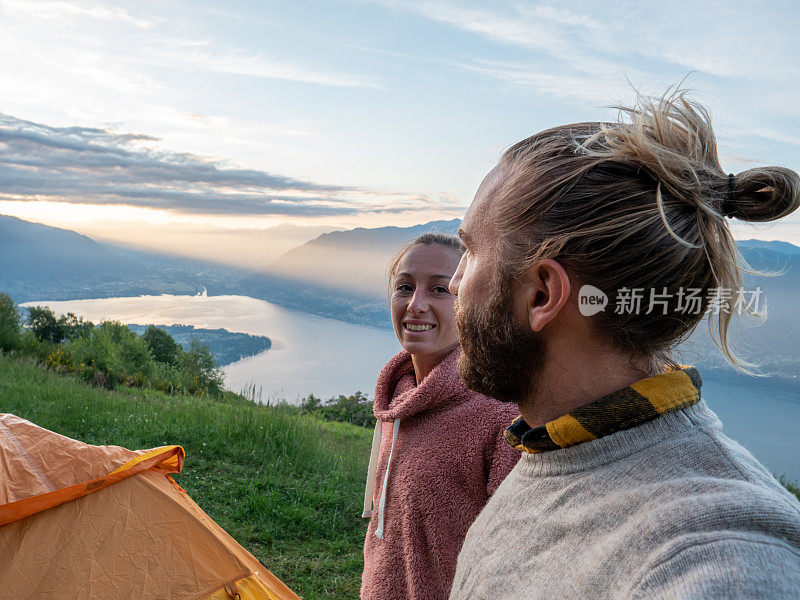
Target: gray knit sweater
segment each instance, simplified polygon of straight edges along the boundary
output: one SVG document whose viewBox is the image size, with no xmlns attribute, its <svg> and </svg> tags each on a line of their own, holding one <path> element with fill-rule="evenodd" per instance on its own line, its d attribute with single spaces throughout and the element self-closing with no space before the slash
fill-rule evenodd
<svg viewBox="0 0 800 600">
<path fill-rule="evenodd" d="M 573 447 L 536 454 L 526 454 L 494 494 L 469 531 L 461 551 L 450 599 L 498 600 L 599 598 L 625 598 L 800 599 L 800 505 L 747 450 L 723 434 L 716 415 L 703 402 L 659 417 L 642 425 Z"/>
</svg>

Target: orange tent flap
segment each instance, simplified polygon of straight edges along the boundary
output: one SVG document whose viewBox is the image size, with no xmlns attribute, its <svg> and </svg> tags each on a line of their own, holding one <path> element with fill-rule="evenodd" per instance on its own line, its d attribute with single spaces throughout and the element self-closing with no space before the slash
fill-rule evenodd
<svg viewBox="0 0 800 600">
<path fill-rule="evenodd" d="M 153 470 L 167 474 L 181 473 L 185 452 L 181 446 L 171 445 L 152 449 L 128 461 L 110 473 L 110 475 L 133 468 L 138 464 L 153 457 L 160 456 L 173 449 L 179 449 L 178 454 L 171 454 L 162 461 L 151 467 Z"/>
<path fill-rule="evenodd" d="M 150 469 L 165 473 L 180 473 L 185 455 L 183 448 L 179 446 L 166 446 L 151 450 L 130 460 L 107 475 L 56 490 L 9 503 L 0 506 L 0 526 L 8 524 L 102 489 L 126 478 Z"/>
<path fill-rule="evenodd" d="M 302 600 L 298 596 L 270 572 L 265 570 L 270 578 L 265 584 L 259 575 L 253 574 L 230 583 L 210 595 L 204 597 L 202 600 Z"/>
</svg>

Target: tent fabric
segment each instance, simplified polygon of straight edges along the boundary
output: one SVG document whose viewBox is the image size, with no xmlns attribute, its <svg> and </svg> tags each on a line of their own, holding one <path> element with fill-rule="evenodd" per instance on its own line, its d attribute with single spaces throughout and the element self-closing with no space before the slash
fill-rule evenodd
<svg viewBox="0 0 800 600">
<path fill-rule="evenodd" d="M 184 455 L 179 445 L 134 452 L 117 446 L 92 446 L 51 432 L 13 415 L 0 414 L 0 524 L 0 582 L 0 596 L 24 599 L 71 598 L 103 599 L 226 600 L 295 600 L 299 598 L 201 510 L 168 475 L 181 471 Z"/>
</svg>

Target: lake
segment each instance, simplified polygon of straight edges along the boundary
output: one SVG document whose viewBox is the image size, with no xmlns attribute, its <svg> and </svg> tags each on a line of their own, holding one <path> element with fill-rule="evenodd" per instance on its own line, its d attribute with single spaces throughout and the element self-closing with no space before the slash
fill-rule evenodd
<svg viewBox="0 0 800 600">
<path fill-rule="evenodd" d="M 323 399 L 361 391 L 372 397 L 377 376 L 383 366 L 400 348 L 392 331 L 338 321 L 283 308 L 265 301 L 241 296 L 189 296 L 162 295 L 122 298 L 32 302 L 24 306 L 46 305 L 58 314 L 72 312 L 96 323 L 105 320 L 116 320 L 126 324 L 134 323 L 163 325 L 180 324 L 212 329 L 221 328 L 231 331 L 267 336 L 273 343 L 269 350 L 233 363 L 224 367 L 226 389 L 239 392 L 252 385 L 263 402 L 284 399 L 293 404 L 311 393 Z"/>
<path fill-rule="evenodd" d="M 43 304 L 50 307 L 57 313 L 73 312 L 95 322 L 108 319 L 129 323 L 169 325 L 181 324 L 268 336 L 273 342 L 272 348 L 260 354 L 243 359 L 224 368 L 227 388 L 238 392 L 253 385 L 262 402 L 284 399 L 293 403 L 311 393 L 324 399 L 361 390 L 371 398 L 377 374 L 388 359 L 400 349 L 393 331 L 342 322 L 283 308 L 265 301 L 241 296 L 185 296 L 163 295 L 127 298 L 32 302 L 25 305 Z M 800 385 L 777 378 L 760 379 L 726 374 L 718 371 L 700 372 L 704 379 L 703 397 L 722 419 L 725 432 L 745 446 L 775 474 L 785 474 L 791 480 L 800 482 Z"/>
</svg>

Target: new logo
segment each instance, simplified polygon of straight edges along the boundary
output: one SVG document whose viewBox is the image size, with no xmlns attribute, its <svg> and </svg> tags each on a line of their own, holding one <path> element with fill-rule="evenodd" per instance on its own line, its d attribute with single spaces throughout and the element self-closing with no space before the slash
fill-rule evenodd
<svg viewBox="0 0 800 600">
<path fill-rule="evenodd" d="M 587 317 L 592 316 L 604 310 L 608 303 L 608 297 L 603 291 L 591 285 L 584 285 L 580 288 L 578 296 L 580 313 Z"/>
</svg>

